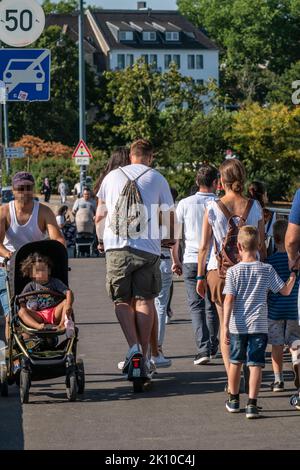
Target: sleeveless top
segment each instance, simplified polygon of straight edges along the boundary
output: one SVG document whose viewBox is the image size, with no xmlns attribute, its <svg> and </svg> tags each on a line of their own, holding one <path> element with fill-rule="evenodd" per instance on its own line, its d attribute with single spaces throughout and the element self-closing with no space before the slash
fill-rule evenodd
<svg viewBox="0 0 300 470">
<path fill-rule="evenodd" d="M 38 224 L 39 202 L 34 200 L 34 205 L 32 213 L 29 218 L 26 224 L 20 225 L 17 220 L 15 209 L 14 200 L 9 202 L 10 221 L 10 225 L 6 233 L 5 238 L 3 244 L 7 250 L 13 252 L 18 250 L 22 246 L 28 243 L 45 239 L 45 234 L 41 232 Z M 3 257 L 0 257 L 0 261 L 3 261 Z"/>
</svg>

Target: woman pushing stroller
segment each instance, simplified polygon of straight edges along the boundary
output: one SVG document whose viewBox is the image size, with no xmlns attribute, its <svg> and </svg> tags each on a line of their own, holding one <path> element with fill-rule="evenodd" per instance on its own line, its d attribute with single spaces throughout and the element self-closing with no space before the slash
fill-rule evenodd
<svg viewBox="0 0 300 470">
<path fill-rule="evenodd" d="M 72 308 L 74 297 L 72 292 L 61 280 L 51 276 L 51 272 L 53 268 L 53 264 L 50 258 L 39 253 L 35 252 L 26 257 L 22 262 L 20 268 L 23 277 L 32 279 L 26 285 L 20 295 L 20 308 L 18 312 L 19 317 L 24 324 L 29 327 L 38 330 L 51 330 L 60 331 L 66 329 L 66 336 L 71 337 L 74 333 L 74 323 L 72 320 L 73 309 Z M 26 297 L 22 298 L 26 293 Z M 32 295 L 27 295 L 32 292 Z M 64 295 L 64 300 L 61 299 Z"/>
</svg>

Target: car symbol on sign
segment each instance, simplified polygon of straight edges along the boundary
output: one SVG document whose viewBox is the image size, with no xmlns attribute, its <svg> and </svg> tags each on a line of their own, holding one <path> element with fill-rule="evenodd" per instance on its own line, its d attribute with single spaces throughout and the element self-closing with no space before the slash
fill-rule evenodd
<svg viewBox="0 0 300 470">
<path fill-rule="evenodd" d="M 21 83 L 32 84 L 36 84 L 36 91 L 42 91 L 43 87 L 43 83 L 45 83 L 45 74 L 40 64 L 37 64 L 33 71 L 30 67 L 34 61 L 34 59 L 11 59 L 8 64 L 4 72 L 3 76 L 3 80 L 7 85 Z"/>
</svg>

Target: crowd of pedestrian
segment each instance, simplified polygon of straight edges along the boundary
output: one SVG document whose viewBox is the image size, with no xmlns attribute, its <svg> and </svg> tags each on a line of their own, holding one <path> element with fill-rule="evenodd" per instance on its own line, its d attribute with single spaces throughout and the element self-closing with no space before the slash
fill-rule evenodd
<svg viewBox="0 0 300 470">
<path fill-rule="evenodd" d="M 274 380 L 270 387 L 274 393 L 284 390 L 283 363 L 283 347 L 288 347 L 291 354 L 295 386 L 299 393 L 300 359 L 300 319 L 298 303 L 300 256 L 300 191 L 296 192 L 289 220 L 276 220 L 275 214 L 266 208 L 267 196 L 264 184 L 254 180 L 245 191 L 246 172 L 242 162 L 235 158 L 226 159 L 218 169 L 207 163 L 200 164 L 195 179 L 196 186 L 191 195 L 175 203 L 168 181 L 153 167 L 154 150 L 149 141 L 139 139 L 131 144 L 130 149 L 120 148 L 113 153 L 105 169 L 96 182 L 94 199 L 89 188 L 85 188 L 73 206 L 72 214 L 82 225 L 82 232 L 90 230 L 98 240 L 98 250 L 106 253 L 106 287 L 129 348 L 119 366 L 126 375 L 131 361 L 142 358 L 145 377 L 151 377 L 155 368 L 171 366 L 171 360 L 166 357 L 163 348 L 172 291 L 173 275 L 183 276 L 195 343 L 194 366 L 204 366 L 215 359 L 220 349 L 227 377 L 226 390 L 228 394 L 225 407 L 229 413 L 240 412 L 240 383 L 242 366 L 249 376 L 246 418 L 256 418 L 260 416 L 257 402 L 265 360 L 267 344 L 271 345 Z M 55 219 L 50 208 L 33 199 L 34 179 L 29 173 L 19 172 L 13 178 L 14 201 L 0 208 L 0 256 L 7 259 L 23 244 L 44 238 L 45 234 L 71 248 L 74 241 L 74 226 L 66 204 L 67 188 L 62 177 L 58 188 L 62 204 Z M 4 283 L 4 273 L 0 268 L 0 297 L 5 316 L 8 311 L 8 301 Z M 50 200 L 51 186 L 46 177 L 42 189 L 46 203 Z M 215 195 L 222 188 L 222 198 Z M 91 227 L 87 228 L 87 219 Z"/>
</svg>

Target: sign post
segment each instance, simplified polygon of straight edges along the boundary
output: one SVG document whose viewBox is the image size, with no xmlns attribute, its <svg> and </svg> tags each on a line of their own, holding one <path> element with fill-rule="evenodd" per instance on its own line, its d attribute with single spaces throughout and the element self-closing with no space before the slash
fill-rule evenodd
<svg viewBox="0 0 300 470">
<path fill-rule="evenodd" d="M 79 0 L 78 32 L 79 58 L 79 138 L 86 142 L 86 123 L 85 114 L 86 110 L 85 97 L 85 74 L 84 39 L 84 0 Z M 86 183 L 86 168 L 85 164 L 80 164 L 80 192 L 82 193 L 83 188 Z"/>
<path fill-rule="evenodd" d="M 83 139 L 81 139 L 78 144 L 72 156 L 75 160 L 75 164 L 80 165 L 81 170 L 86 168 L 86 166 L 90 164 L 90 161 L 92 157 L 92 155 L 89 149 Z M 80 179 L 80 194 L 82 194 L 84 185 L 85 185 L 85 178 L 84 180 Z"/>
<path fill-rule="evenodd" d="M 38 39 L 44 30 L 45 24 L 45 15 L 43 10 L 39 3 L 35 0 L 2 0 L 0 3 L 0 40 L 6 44 L 13 47 L 24 47 L 30 45 Z M 1 77 L 7 88 L 15 87 L 20 84 L 28 82 L 36 85 L 38 91 L 43 82 L 43 72 L 41 69 L 41 63 L 33 67 L 34 61 L 26 63 L 26 59 L 23 59 L 23 68 L 21 68 L 21 59 L 19 59 L 19 69 L 17 64 L 15 69 L 12 61 L 8 63 L 6 69 L 4 70 L 5 76 Z M 5 139 L 5 147 L 9 148 L 7 101 L 5 98 L 3 106 Z M 27 101 L 28 93 L 21 90 L 17 96 L 17 100 Z M 10 160 L 6 157 L 6 163 L 7 175 L 10 171 Z"/>
</svg>

